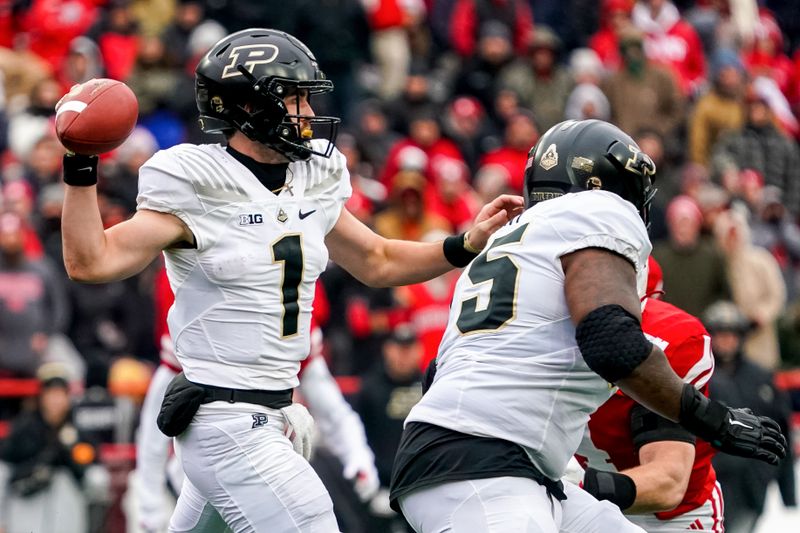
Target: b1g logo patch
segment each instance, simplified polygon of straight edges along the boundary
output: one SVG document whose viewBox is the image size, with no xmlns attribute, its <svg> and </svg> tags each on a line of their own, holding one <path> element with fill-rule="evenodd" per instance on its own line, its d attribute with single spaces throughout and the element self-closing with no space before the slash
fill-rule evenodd
<svg viewBox="0 0 800 533">
<path fill-rule="evenodd" d="M 239 220 L 238 225 L 242 226 L 251 225 L 256 225 L 263 224 L 263 215 L 259 213 L 255 213 L 253 214 L 245 214 L 239 215 Z"/>
<path fill-rule="evenodd" d="M 255 428 L 265 426 L 268 422 L 268 418 L 266 414 L 261 413 L 251 414 L 253 421 L 252 428 Z"/>
</svg>

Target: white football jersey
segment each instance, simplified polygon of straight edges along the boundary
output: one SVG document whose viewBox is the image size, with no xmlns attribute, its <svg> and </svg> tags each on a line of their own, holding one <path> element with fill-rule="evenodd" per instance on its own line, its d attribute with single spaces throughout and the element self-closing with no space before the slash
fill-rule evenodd
<svg viewBox="0 0 800 533">
<path fill-rule="evenodd" d="M 344 157 L 337 149 L 329 159 L 313 156 L 309 161 L 290 163 L 287 173 L 287 186 L 276 195 L 270 191 L 243 165 L 218 144 L 198 145 L 182 144 L 157 153 L 140 169 L 137 208 L 174 214 L 188 226 L 196 240 L 196 249 L 169 249 L 164 252 L 168 277 L 176 299 L 167 318 L 177 357 L 188 379 L 198 383 L 241 389 L 280 390 L 296 387 L 300 362 L 309 354 L 309 329 L 316 280 L 329 261 L 324 239 L 335 224 L 352 189 Z"/>
<path fill-rule="evenodd" d="M 611 385 L 588 368 L 579 351 L 564 292 L 565 276 L 559 259 L 566 254 L 589 247 L 605 248 L 623 256 L 635 266 L 642 293 L 646 282 L 646 266 L 651 247 L 645 227 L 633 205 L 611 192 L 595 190 L 566 195 L 537 204 L 499 230 L 481 253 L 462 274 L 456 286 L 447 329 L 440 346 L 434 384 L 410 413 L 406 421 L 425 422 L 476 436 L 500 438 L 522 445 L 540 471 L 552 479 L 559 479 L 579 443 L 590 414 L 611 395 Z"/>
</svg>

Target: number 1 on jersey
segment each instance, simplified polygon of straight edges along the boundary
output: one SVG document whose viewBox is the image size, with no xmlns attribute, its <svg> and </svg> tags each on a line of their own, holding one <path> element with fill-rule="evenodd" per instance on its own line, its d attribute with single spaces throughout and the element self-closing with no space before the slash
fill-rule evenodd
<svg viewBox="0 0 800 533">
<path fill-rule="evenodd" d="M 304 268 L 302 238 L 301 234 L 288 234 L 283 236 L 271 245 L 273 263 L 282 263 L 281 300 L 283 308 L 281 337 L 288 337 L 298 333 L 299 311 L 299 290 L 303 275 Z"/>
</svg>

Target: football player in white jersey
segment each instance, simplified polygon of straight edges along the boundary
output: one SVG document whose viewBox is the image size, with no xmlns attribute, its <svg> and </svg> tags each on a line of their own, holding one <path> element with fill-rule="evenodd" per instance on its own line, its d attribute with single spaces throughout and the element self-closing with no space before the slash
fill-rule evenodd
<svg viewBox="0 0 800 533">
<path fill-rule="evenodd" d="M 355 492 L 362 501 L 367 502 L 378 492 L 380 484 L 372 450 L 368 446 L 362 421 L 346 400 L 326 365 L 322 352 L 322 331 L 312 320 L 311 341 L 311 352 L 301 365 L 298 389 L 313 416 L 323 442 L 343 466 L 343 477 L 352 481 Z M 137 519 L 143 533 L 155 533 L 163 530 L 173 505 L 165 495 L 168 480 L 177 491 L 181 490 L 184 475 L 175 457 L 169 458 L 170 439 L 157 430 L 156 418 L 168 384 L 180 370 L 180 364 L 175 357 L 173 343 L 167 334 L 161 338 L 161 363 L 154 375 L 142 406 L 137 441 L 135 496 Z M 223 522 L 208 504 L 204 510 L 183 506 L 186 511 L 203 511 L 195 517 L 198 530 L 213 531 L 212 526 L 224 530 Z"/>
<path fill-rule="evenodd" d="M 642 334 L 639 296 L 645 289 L 647 258 L 651 249 L 645 224 L 653 193 L 654 165 L 629 136 L 605 121 L 567 121 L 551 128 L 532 149 L 525 174 L 526 211 L 493 235 L 484 251 L 468 267 L 458 280 L 447 329 L 438 352 L 432 385 L 409 414 L 394 466 L 391 499 L 418 532 L 570 532 L 577 512 L 595 499 L 583 492 L 577 508 L 559 480 L 577 447 L 591 413 L 611 396 L 614 384 L 650 409 L 680 424 L 721 450 L 774 463 L 785 454 L 785 442 L 775 421 L 740 410 L 732 410 L 707 398 L 672 372 L 662 351 Z M 637 526 L 614 524 L 597 531 L 641 531 Z"/>
<path fill-rule="evenodd" d="M 121 279 L 141 271 L 163 251 L 175 300 L 167 321 L 182 370 L 167 391 L 158 422 L 164 432 L 176 436 L 182 467 L 199 497 L 187 502 L 182 491 L 170 530 L 189 531 L 195 526 L 179 519 L 181 505 L 199 505 L 203 498 L 212 504 L 232 530 L 283 532 L 338 531 L 329 495 L 305 458 L 309 452 L 310 414 L 291 400 L 301 361 L 309 353 L 309 326 L 315 282 L 330 258 L 368 285 L 385 286 L 415 283 L 441 275 L 455 266 L 466 266 L 487 241 L 523 204 L 522 198 L 504 195 L 483 207 L 470 231 L 435 244 L 383 239 L 342 208 L 351 191 L 344 157 L 333 145 L 338 118 L 314 116 L 308 97 L 332 90 L 307 46 L 288 34 L 270 29 L 248 29 L 229 35 L 211 48 L 196 68 L 196 98 L 204 131 L 226 133 L 227 147 L 218 144 L 180 145 L 159 152 L 140 168 L 137 212 L 131 219 L 104 230 L 96 198 L 97 157 L 67 155 L 64 159 L 64 180 L 67 184 L 62 220 L 65 265 L 72 280 L 95 283 Z"/>
</svg>

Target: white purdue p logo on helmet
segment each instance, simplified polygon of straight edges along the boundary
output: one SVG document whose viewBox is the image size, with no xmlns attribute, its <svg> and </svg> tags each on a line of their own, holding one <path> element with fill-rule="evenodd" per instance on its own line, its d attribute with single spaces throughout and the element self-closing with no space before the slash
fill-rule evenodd
<svg viewBox="0 0 800 533">
<path fill-rule="evenodd" d="M 254 44 L 239 46 L 232 48 L 228 56 L 230 61 L 224 68 L 221 75 L 221 79 L 243 75 L 237 68 L 239 64 L 243 65 L 251 74 L 254 70 L 255 66 L 261 64 L 267 64 L 273 62 L 276 58 L 279 52 L 279 48 L 273 44 Z"/>
<path fill-rule="evenodd" d="M 553 142 L 547 149 L 543 155 L 539 163 L 542 168 L 547 171 L 554 167 L 558 164 L 558 155 L 556 146 Z"/>
</svg>

